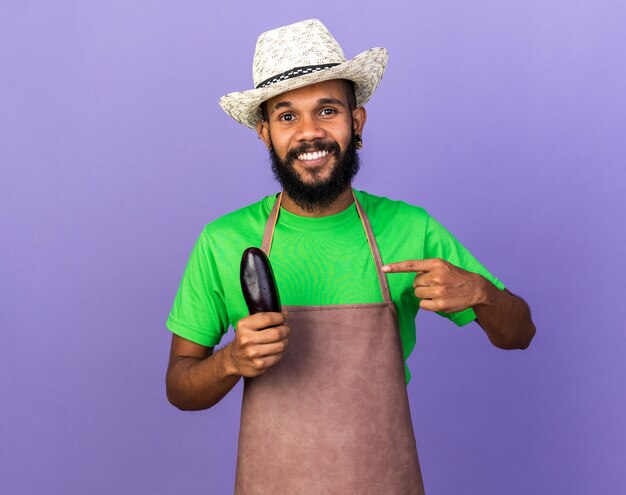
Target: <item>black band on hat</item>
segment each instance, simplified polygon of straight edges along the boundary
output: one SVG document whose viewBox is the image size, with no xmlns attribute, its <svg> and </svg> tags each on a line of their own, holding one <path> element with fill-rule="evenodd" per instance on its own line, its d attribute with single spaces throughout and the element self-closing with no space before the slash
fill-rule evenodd
<svg viewBox="0 0 626 495">
<path fill-rule="evenodd" d="M 331 64 L 315 65 L 296 67 L 292 69 L 271 77 L 258 84 L 255 89 L 259 89 L 281 81 L 330 68 L 341 64 L 339 63 L 329 63 Z"/>
</svg>

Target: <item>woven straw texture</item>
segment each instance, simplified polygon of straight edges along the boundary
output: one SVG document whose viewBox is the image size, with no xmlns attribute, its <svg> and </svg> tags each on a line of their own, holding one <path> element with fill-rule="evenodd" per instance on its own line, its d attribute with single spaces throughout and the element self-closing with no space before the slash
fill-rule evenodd
<svg viewBox="0 0 626 495">
<path fill-rule="evenodd" d="M 262 102 L 288 91 L 319 82 L 334 79 L 348 79 L 355 83 L 357 106 L 362 106 L 369 100 L 382 78 L 388 58 L 388 51 L 383 48 L 373 48 L 359 54 L 350 61 L 346 61 L 343 51 L 338 43 L 323 24 L 318 19 L 310 19 L 268 31 L 260 35 L 257 41 L 252 70 L 253 82 L 256 89 L 230 93 L 220 98 L 220 104 L 226 113 L 239 122 L 254 129 L 261 116 L 259 106 Z"/>
</svg>

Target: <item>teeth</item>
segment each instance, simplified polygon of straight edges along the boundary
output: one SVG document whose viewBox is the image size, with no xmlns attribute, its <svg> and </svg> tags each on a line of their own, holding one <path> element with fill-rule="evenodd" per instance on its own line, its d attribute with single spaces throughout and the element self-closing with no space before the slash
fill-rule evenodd
<svg viewBox="0 0 626 495">
<path fill-rule="evenodd" d="M 304 153 L 299 155 L 298 154 L 298 159 L 304 161 L 308 161 L 315 160 L 319 159 L 328 155 L 328 151 L 317 151 L 315 152 Z"/>
</svg>

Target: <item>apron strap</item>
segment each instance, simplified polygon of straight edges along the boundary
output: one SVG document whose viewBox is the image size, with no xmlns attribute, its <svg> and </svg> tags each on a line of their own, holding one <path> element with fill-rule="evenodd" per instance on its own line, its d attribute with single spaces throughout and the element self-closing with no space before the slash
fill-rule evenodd
<svg viewBox="0 0 626 495">
<path fill-rule="evenodd" d="M 392 302 L 386 277 L 382 269 L 383 264 L 380 253 L 369 219 L 353 191 L 352 192 L 353 198 L 366 235 L 371 252 L 373 256 L 384 302 L 388 304 Z M 269 258 L 275 226 L 277 221 L 282 199 L 282 193 L 280 193 L 277 198 L 273 207 L 270 213 L 265 228 L 261 248 Z"/>
<path fill-rule="evenodd" d="M 271 246 L 272 245 L 273 235 L 279 212 L 282 199 L 282 193 L 279 193 L 274 205 L 270 213 L 265 227 L 261 248 L 269 258 Z"/>
<path fill-rule="evenodd" d="M 375 263 L 384 302 L 387 303 L 392 303 L 386 276 L 382 270 L 383 265 L 380 253 L 369 219 L 353 191 L 354 200 L 366 234 L 367 238 Z"/>
</svg>

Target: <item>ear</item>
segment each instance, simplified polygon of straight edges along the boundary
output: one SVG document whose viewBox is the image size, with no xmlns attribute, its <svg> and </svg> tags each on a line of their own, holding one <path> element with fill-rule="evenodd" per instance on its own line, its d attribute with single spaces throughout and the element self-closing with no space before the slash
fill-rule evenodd
<svg viewBox="0 0 626 495">
<path fill-rule="evenodd" d="M 269 130 L 269 125 L 267 121 L 262 119 L 257 122 L 256 127 L 258 137 L 262 140 L 269 149 L 271 144 L 271 140 Z"/>
<path fill-rule="evenodd" d="M 364 107 L 358 107 L 353 110 L 352 113 L 353 124 L 354 130 L 358 135 L 362 135 L 363 129 L 367 118 L 366 111 Z"/>
</svg>

